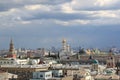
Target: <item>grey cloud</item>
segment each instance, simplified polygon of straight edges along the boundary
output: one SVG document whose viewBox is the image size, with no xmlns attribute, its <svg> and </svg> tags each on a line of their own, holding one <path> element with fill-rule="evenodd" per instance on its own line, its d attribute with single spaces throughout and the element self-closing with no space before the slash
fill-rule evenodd
<svg viewBox="0 0 120 80">
<path fill-rule="evenodd" d="M 43 5 L 47 5 L 45 6 L 50 5 L 56 5 L 68 2 L 72 1 L 70 0 L 53 0 L 55 1 L 47 0 L 1 0 L 0 3 L 0 11 L 6 11 L 12 8 L 19 8 L 23 7 L 27 5 L 36 5 L 34 4 Z"/>
<path fill-rule="evenodd" d="M 96 18 L 92 17 L 91 16 L 90 14 L 76 13 L 66 13 L 58 12 L 54 12 L 50 11 L 52 12 L 44 12 L 32 13 L 34 14 L 31 13 L 32 16 L 30 17 L 25 17 L 24 15 L 23 20 L 33 20 L 46 19 L 53 19 L 65 21 L 74 20 L 80 19 L 81 20 L 92 20 Z"/>
<path fill-rule="evenodd" d="M 77 5 L 73 5 L 71 4 L 72 0 L 53 0 L 55 1 L 47 0 L 1 0 L 0 3 L 0 11 L 6 11 L 12 8 L 18 8 L 18 9 L 22 8 L 27 5 L 37 5 L 35 4 L 39 5 L 43 5 L 46 6 L 50 5 L 54 7 L 58 7 L 58 5 L 65 5 L 63 4 L 68 3 L 72 5 L 69 7 L 72 7 L 74 11 L 75 10 L 79 11 L 84 10 L 90 11 L 105 10 L 115 10 L 120 9 L 119 4 L 120 6 L 120 3 L 119 2 L 114 4 L 112 4 L 108 6 L 96 6 L 98 5 L 95 6 L 94 4 L 95 0 L 91 0 L 91 2 L 87 3 L 85 2 L 90 0 L 82 1 L 83 0 L 79 1 L 79 0 L 78 1 Z"/>
<path fill-rule="evenodd" d="M 105 7 L 98 7 L 100 6 L 96 7 L 94 6 L 81 8 L 77 7 L 79 8 L 72 8 L 75 10 L 80 10 L 91 11 L 95 11 L 108 10 L 119 10 L 120 8 L 119 6 L 120 4 L 117 4 L 117 5 Z"/>
<path fill-rule="evenodd" d="M 1 44 L 2 45 L 6 48 L 8 45 L 8 38 L 13 37 L 14 39 L 15 44 L 18 44 L 15 46 L 21 46 L 33 48 L 41 46 L 45 46 L 47 47 L 50 45 L 59 45 L 61 41 L 58 41 L 58 38 L 61 39 L 65 37 L 74 41 L 74 43 L 71 41 L 72 46 L 75 46 L 79 44 L 81 45 L 92 46 L 97 47 L 95 46 L 104 47 L 111 45 L 116 45 L 120 47 L 120 39 L 118 34 L 120 34 L 119 19 L 114 18 L 114 19 L 102 17 L 102 18 L 98 16 L 92 17 L 94 14 L 98 14 L 96 13 L 89 13 L 89 11 L 87 12 L 82 13 L 81 9 L 82 10 L 84 11 L 88 10 L 104 10 L 119 9 L 119 3 L 115 5 L 108 7 L 98 7 L 83 5 L 82 8 L 76 5 L 75 9 L 73 6 L 73 10 L 76 10 L 80 12 L 70 13 L 65 13 L 56 5 L 62 5 L 67 2 L 70 3 L 71 0 L 53 0 L 55 1 L 47 0 L 1 0 L 0 3 L 0 11 L 6 11 L 12 8 L 17 8 L 18 10 L 18 12 L 14 12 L 14 11 L 10 13 L 1 13 L 7 15 L 0 15 L 1 20 L 0 21 L 0 38 L 5 38 L 5 40 L 0 41 L 0 48 L 2 47 Z M 81 20 L 92 20 L 92 24 L 80 25 L 82 24 L 72 25 L 67 25 L 70 27 L 66 27 L 63 25 L 56 24 L 53 20 L 55 20 L 53 19 L 63 21 L 76 20 L 80 19 Z M 35 4 L 41 4 L 46 6 L 48 5 L 52 5 L 52 6 L 56 8 L 54 9 L 50 11 L 32 10 L 28 10 L 24 9 L 24 6 L 29 5 L 33 5 Z M 20 23 L 22 21 L 30 21 L 32 22 L 28 24 L 24 24 Z M 2 24 L 6 24 L 7 28 L 1 28 L 4 27 Z M 44 40 L 48 40 L 49 41 L 43 44 Z M 42 21 L 40 20 L 44 20 L 43 23 L 39 23 Z M 118 14 L 120 13 L 117 10 Z M 116 23 L 117 24 L 112 24 L 112 23 Z M 11 26 L 8 24 L 12 24 Z M 58 9 L 56 9 L 57 6 Z M 21 2 L 16 2 L 19 1 Z M 102 24 L 105 23 L 107 24 Z"/>
<path fill-rule="evenodd" d="M 120 34 L 120 29 L 119 25 L 106 25 L 100 26 L 98 25 L 90 27 L 87 25 L 86 25 L 82 27 L 78 27 L 81 25 L 70 27 L 66 27 L 59 25 L 53 23 L 51 24 L 48 22 L 45 23 L 41 25 L 40 23 L 39 25 L 35 23 L 36 24 L 22 25 L 17 25 L 17 27 L 10 29 L 4 30 L 0 30 L 0 36 L 8 37 L 12 36 L 16 45 L 16 48 L 19 44 L 19 46 L 23 46 L 29 48 L 44 47 L 50 47 L 51 45 L 56 47 L 58 44 L 60 48 L 62 38 L 68 38 L 68 42 L 70 38 L 72 40 L 69 42 L 73 48 L 74 45 L 75 47 L 80 45 L 84 45 L 88 47 L 103 47 L 115 45 L 120 47 L 119 44 L 120 44 L 119 41 L 120 39 L 118 34 Z M 44 43 L 43 43 L 47 38 L 48 42 Z M 5 43 L 5 41 L 8 42 L 8 39 L 6 39 L 3 43 L 1 44 Z M 3 44 L 7 46 L 9 45 L 7 44 Z M 59 40 L 59 42 L 57 38 L 61 39 Z"/>
<path fill-rule="evenodd" d="M 72 2 L 68 3 L 70 7 L 72 7 L 73 10 L 78 10 L 76 11 L 83 10 L 92 11 L 105 10 L 116 10 L 120 9 L 120 5 L 119 7 L 120 3 L 120 1 L 119 0 L 115 0 L 111 1 L 113 0 L 108 1 L 102 0 L 73 0 Z"/>
</svg>

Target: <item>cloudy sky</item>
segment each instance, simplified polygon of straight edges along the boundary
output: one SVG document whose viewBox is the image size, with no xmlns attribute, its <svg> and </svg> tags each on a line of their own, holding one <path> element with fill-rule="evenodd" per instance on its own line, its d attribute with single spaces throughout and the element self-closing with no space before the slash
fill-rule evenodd
<svg viewBox="0 0 120 80">
<path fill-rule="evenodd" d="M 61 42 L 63 38 L 67 39 L 68 43 L 72 46 L 76 47 L 77 46 L 92 47 L 96 48 L 109 47 L 113 46 L 120 47 L 120 35 L 119 37 L 120 31 L 120 0 L 0 0 L 0 49 L 8 49 L 10 40 L 12 37 L 16 48 L 24 47 L 27 48 L 33 48 L 44 47 L 48 48 L 52 46 L 59 47 L 61 47 Z"/>
</svg>

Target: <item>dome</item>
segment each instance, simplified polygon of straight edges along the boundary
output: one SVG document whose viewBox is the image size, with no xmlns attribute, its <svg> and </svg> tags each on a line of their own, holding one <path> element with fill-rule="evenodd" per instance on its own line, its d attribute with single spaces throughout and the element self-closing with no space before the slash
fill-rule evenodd
<svg viewBox="0 0 120 80">
<path fill-rule="evenodd" d="M 98 60 L 93 59 L 95 60 L 91 61 L 94 63 L 92 64 L 99 64 Z"/>
<path fill-rule="evenodd" d="M 63 39 L 62 43 L 66 43 L 66 39 Z"/>
<path fill-rule="evenodd" d="M 33 65 L 37 64 L 37 60 L 32 60 L 32 64 L 35 64 Z"/>
</svg>

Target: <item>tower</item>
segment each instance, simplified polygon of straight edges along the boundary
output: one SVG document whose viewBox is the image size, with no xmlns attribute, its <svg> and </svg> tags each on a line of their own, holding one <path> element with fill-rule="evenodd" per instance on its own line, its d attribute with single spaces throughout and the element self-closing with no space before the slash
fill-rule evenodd
<svg viewBox="0 0 120 80">
<path fill-rule="evenodd" d="M 65 52 L 66 52 L 67 47 L 66 46 L 66 40 L 64 38 L 62 41 L 62 51 Z"/>
<path fill-rule="evenodd" d="M 67 48 L 67 52 L 70 52 L 70 47 L 68 43 L 66 47 Z"/>
<path fill-rule="evenodd" d="M 116 65 L 117 70 L 116 71 L 117 74 L 120 75 L 120 59 L 118 59 Z"/>
<path fill-rule="evenodd" d="M 98 73 L 99 69 L 99 64 L 98 60 L 94 59 L 92 61 L 92 68 L 91 66 L 92 71 L 97 71 Z"/>
<path fill-rule="evenodd" d="M 14 44 L 12 39 L 11 39 L 9 48 L 9 52 L 7 56 L 9 58 L 16 58 L 16 54 L 14 48 Z"/>
<path fill-rule="evenodd" d="M 112 51 L 111 50 L 108 56 L 107 63 L 107 68 L 114 68 L 115 66 L 115 59 L 113 53 L 112 55 Z"/>
<path fill-rule="evenodd" d="M 10 53 L 14 53 L 14 46 L 12 38 L 10 42 L 9 51 Z"/>
</svg>

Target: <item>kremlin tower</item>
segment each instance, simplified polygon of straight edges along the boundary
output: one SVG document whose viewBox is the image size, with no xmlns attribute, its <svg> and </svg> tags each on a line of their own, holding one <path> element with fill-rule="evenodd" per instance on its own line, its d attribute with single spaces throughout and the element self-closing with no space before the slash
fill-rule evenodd
<svg viewBox="0 0 120 80">
<path fill-rule="evenodd" d="M 16 58 L 16 54 L 14 48 L 13 40 L 11 38 L 9 50 L 7 57 L 10 58 L 14 58 L 15 59 Z"/>
<path fill-rule="evenodd" d="M 107 63 L 107 68 L 114 68 L 115 66 L 115 59 L 113 54 L 111 50 L 110 51 L 110 52 L 108 56 Z"/>
</svg>

